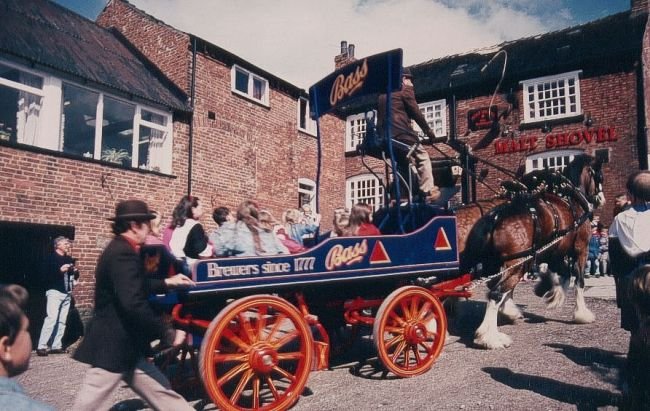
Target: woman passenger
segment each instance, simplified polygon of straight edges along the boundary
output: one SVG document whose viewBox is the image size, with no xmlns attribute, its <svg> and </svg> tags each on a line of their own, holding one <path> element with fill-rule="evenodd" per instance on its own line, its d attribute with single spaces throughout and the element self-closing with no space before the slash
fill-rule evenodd
<svg viewBox="0 0 650 411">
<path fill-rule="evenodd" d="M 170 241 L 170 248 L 175 257 L 188 259 L 188 263 L 200 258 L 208 258 L 212 256 L 212 247 L 209 243 L 205 232 L 199 221 L 204 214 L 204 210 L 202 204 L 198 198 L 194 196 L 184 196 L 180 201 L 174 211 L 172 225 L 174 228 Z"/>
</svg>

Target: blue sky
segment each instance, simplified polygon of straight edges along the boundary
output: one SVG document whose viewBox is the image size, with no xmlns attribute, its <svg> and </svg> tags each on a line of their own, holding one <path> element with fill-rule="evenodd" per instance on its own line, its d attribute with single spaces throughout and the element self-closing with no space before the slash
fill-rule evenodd
<svg viewBox="0 0 650 411">
<path fill-rule="evenodd" d="M 398 47 L 404 49 L 404 63 L 409 65 L 444 56 L 497 45 L 502 42 L 580 24 L 629 9 L 631 0 L 326 0 L 236 0 L 128 0 L 136 7 L 180 30 L 194 34 L 234 53 L 260 67 L 305 89 L 333 70 L 333 56 L 338 53 L 341 39 L 355 44 L 357 58 Z M 93 21 L 108 0 L 53 0 Z"/>
</svg>

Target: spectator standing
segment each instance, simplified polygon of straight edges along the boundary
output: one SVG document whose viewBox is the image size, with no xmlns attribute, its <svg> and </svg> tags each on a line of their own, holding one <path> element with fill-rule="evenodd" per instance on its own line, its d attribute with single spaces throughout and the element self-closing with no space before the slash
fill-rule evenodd
<svg viewBox="0 0 650 411">
<path fill-rule="evenodd" d="M 596 278 L 600 277 L 600 234 L 594 221 L 592 224 L 592 234 L 588 246 L 588 258 L 586 263 L 585 272 L 585 278 L 590 278 L 593 274 Z"/>
<path fill-rule="evenodd" d="M 600 230 L 600 241 L 599 239 L 600 247 L 600 271 L 603 276 L 611 275 L 609 260 L 608 236 L 608 229 L 603 226 Z"/>
<path fill-rule="evenodd" d="M 640 171 L 630 175 L 626 185 L 631 203 L 630 207 L 616 215 L 612 224 L 609 229 L 609 254 L 617 288 L 617 302 L 621 310 L 621 327 L 629 331 L 634 331 L 636 327 L 635 314 L 626 296 L 631 272 L 637 264 L 637 259 L 642 255 L 650 250 L 650 199 L 650 171 Z"/>
<path fill-rule="evenodd" d="M 629 199 L 628 198 L 627 194 L 623 193 L 616 196 L 614 204 L 613 213 L 613 217 L 616 217 L 617 214 L 628 209 L 631 205 L 631 203 Z"/>
<path fill-rule="evenodd" d="M 112 391 L 118 387 L 120 381 L 124 381 L 155 410 L 194 410 L 181 396 L 172 390 L 166 377 L 151 363 L 145 360 L 145 355 L 149 354 L 151 342 L 157 339 L 177 347 L 184 342 L 186 334 L 182 331 L 170 328 L 152 308 L 147 298 L 151 292 L 163 292 L 172 287 L 191 286 L 192 282 L 182 275 L 163 280 L 146 279 L 139 250 L 149 232 L 149 223 L 154 217 L 145 202 L 137 200 L 128 200 L 117 204 L 112 229 L 115 236 L 100 257 L 97 264 L 94 315 L 88 327 L 88 331 L 74 355 L 74 359 L 91 365 L 78 392 L 72 409 L 94 411 L 100 409 L 108 409 Z"/>
<path fill-rule="evenodd" d="M 32 345 L 29 330 L 29 320 L 22 310 L 26 307 L 28 295 L 25 289 L 15 284 L 0 288 L 0 410 L 54 411 L 54 408 L 30 398 L 24 392 L 22 388 L 13 378 L 21 374 L 28 369 Z"/>
<path fill-rule="evenodd" d="M 75 261 L 69 254 L 71 245 L 71 241 L 63 235 L 55 238 L 53 242 L 54 252 L 46 258 L 43 268 L 47 302 L 46 307 L 46 316 L 41 331 L 37 349 L 37 355 L 42 356 L 53 354 L 68 353 L 67 349 L 62 346 L 62 341 L 66 326 L 67 318 L 71 302 L 71 293 L 74 280 L 79 277 L 79 272 L 75 266 Z"/>
</svg>

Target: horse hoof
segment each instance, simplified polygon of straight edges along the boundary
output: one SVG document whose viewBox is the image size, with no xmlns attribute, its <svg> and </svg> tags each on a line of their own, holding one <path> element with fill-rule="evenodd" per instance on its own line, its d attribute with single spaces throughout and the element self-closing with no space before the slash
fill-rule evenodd
<svg viewBox="0 0 650 411">
<path fill-rule="evenodd" d="M 511 345 L 512 341 L 509 336 L 503 333 L 498 332 L 489 336 L 485 335 L 475 335 L 475 338 L 473 342 L 476 347 L 490 350 L 507 348 Z"/>
<path fill-rule="evenodd" d="M 594 322 L 595 320 L 595 316 L 592 312 L 588 310 L 583 310 L 585 311 L 578 311 L 574 312 L 574 317 L 573 322 L 577 324 L 589 324 Z"/>
</svg>

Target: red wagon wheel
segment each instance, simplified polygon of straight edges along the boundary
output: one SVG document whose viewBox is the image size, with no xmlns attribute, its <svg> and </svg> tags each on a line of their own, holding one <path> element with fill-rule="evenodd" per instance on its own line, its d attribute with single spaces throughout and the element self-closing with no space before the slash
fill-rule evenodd
<svg viewBox="0 0 650 411">
<path fill-rule="evenodd" d="M 422 374 L 430 369 L 443 347 L 446 335 L 447 325 L 446 316 L 442 305 L 439 300 L 426 289 L 415 286 L 406 286 L 393 291 L 382 303 L 377 313 L 373 328 L 373 335 L 379 358 L 386 368 L 399 377 L 409 377 Z"/>
<path fill-rule="evenodd" d="M 224 410 L 236 410 L 249 409 L 274 410 L 287 409 L 297 400 L 305 385 L 310 371 L 313 354 L 313 344 L 310 331 L 298 310 L 284 299 L 267 295 L 254 295 L 237 300 L 225 307 L 212 321 L 205 335 L 200 352 L 200 371 L 206 391 L 217 406 Z"/>
</svg>

